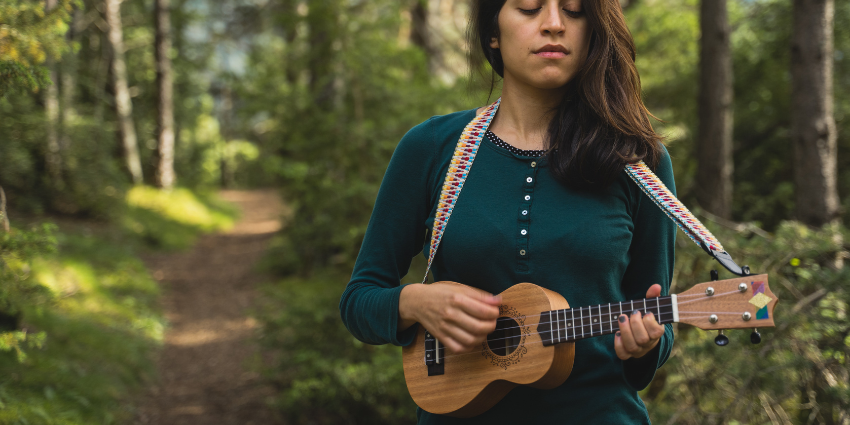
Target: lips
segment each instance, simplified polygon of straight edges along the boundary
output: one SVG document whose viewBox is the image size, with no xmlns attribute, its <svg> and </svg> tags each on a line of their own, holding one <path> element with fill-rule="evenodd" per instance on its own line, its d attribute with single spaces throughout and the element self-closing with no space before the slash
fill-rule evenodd
<svg viewBox="0 0 850 425">
<path fill-rule="evenodd" d="M 547 58 L 561 58 L 566 56 L 569 52 L 564 46 L 552 44 L 548 44 L 533 52 L 536 56 Z"/>
</svg>

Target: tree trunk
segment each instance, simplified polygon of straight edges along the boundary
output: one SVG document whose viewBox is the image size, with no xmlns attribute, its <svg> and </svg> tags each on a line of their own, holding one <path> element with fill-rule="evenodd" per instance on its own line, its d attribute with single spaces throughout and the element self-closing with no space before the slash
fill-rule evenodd
<svg viewBox="0 0 850 425">
<path fill-rule="evenodd" d="M 700 44 L 700 70 L 698 115 L 699 119 L 697 139 L 698 162 L 696 195 L 700 206 L 711 213 L 726 219 L 731 219 L 733 162 L 732 158 L 733 100 L 733 78 L 730 42 L 731 29 L 728 21 L 726 0 L 702 0 L 700 12 L 701 37 Z"/>
<path fill-rule="evenodd" d="M 119 122 L 120 134 L 124 151 L 126 165 L 134 184 L 143 184 L 142 169 L 132 114 L 132 104 L 128 88 L 123 39 L 123 32 L 120 11 L 121 0 L 105 0 L 105 9 L 106 19 L 109 26 L 108 39 L 112 49 L 112 69 L 116 108 Z"/>
<path fill-rule="evenodd" d="M 794 0 L 794 17 L 791 56 L 792 90 L 791 135 L 794 144 L 796 211 L 796 218 L 809 225 L 818 227 L 838 219 L 840 205 L 837 190 L 837 131 L 833 111 L 833 44 L 834 0 Z"/>
<path fill-rule="evenodd" d="M 156 167 L 156 186 L 165 189 L 172 189 L 175 180 L 174 165 L 174 144 L 175 140 L 173 106 L 173 90 L 171 66 L 169 52 L 171 47 L 170 20 L 169 0 L 155 0 L 155 20 L 156 24 L 155 55 L 157 74 L 157 136 Z"/>
<path fill-rule="evenodd" d="M 46 60 L 50 78 L 50 83 L 45 92 L 45 97 L 46 131 L 47 135 L 45 159 L 47 172 L 52 186 L 57 189 L 61 189 L 62 185 L 62 165 L 59 142 L 59 99 L 58 88 L 59 76 L 56 63 L 55 58 L 49 57 Z M 57 6 L 57 0 L 46 0 L 45 5 L 45 11 L 48 13 Z"/>
<path fill-rule="evenodd" d="M 315 103 L 319 107 L 324 110 L 330 110 L 335 96 L 334 83 L 334 62 L 337 57 L 332 47 L 337 27 L 337 19 L 339 2 L 335 0 L 315 0 L 310 2 L 307 20 L 309 31 L 309 57 L 308 61 L 309 79 L 309 87 Z"/>
<path fill-rule="evenodd" d="M 76 113 L 74 106 L 74 93 L 76 86 L 76 79 L 77 67 L 76 56 L 74 52 L 69 52 L 63 57 L 62 65 L 60 95 L 61 117 L 61 126 L 62 130 L 60 136 L 59 147 L 62 152 L 62 157 L 66 156 L 71 144 L 70 134 L 69 130 Z M 66 40 L 69 45 L 73 45 L 77 37 L 77 27 L 80 17 L 81 11 L 75 7 L 71 14 L 71 20 L 69 24 L 69 29 L 66 35 Z"/>
</svg>

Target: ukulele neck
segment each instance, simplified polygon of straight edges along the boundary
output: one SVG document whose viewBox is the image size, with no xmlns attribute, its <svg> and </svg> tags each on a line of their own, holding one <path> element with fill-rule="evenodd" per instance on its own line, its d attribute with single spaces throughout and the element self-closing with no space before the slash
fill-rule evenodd
<svg viewBox="0 0 850 425">
<path fill-rule="evenodd" d="M 567 342 L 614 333 L 619 330 L 618 316 L 623 315 L 631 315 L 633 311 L 638 310 L 642 316 L 648 313 L 652 313 L 660 324 L 678 322 L 678 315 L 676 295 L 597 305 L 593 306 L 542 312 L 538 328 L 544 346 Z"/>
</svg>

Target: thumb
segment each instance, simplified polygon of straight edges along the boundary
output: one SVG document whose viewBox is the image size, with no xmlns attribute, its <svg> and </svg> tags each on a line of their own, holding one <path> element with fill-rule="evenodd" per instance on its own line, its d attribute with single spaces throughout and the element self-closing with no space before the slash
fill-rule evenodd
<svg viewBox="0 0 850 425">
<path fill-rule="evenodd" d="M 646 298 L 652 298 L 659 297 L 661 294 L 661 286 L 658 284 L 653 284 L 648 290 L 646 294 Z"/>
</svg>

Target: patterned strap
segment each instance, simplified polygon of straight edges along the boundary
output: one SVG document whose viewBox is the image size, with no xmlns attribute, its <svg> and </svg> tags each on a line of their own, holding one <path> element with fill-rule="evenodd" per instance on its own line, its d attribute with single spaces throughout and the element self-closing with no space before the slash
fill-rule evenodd
<svg viewBox="0 0 850 425">
<path fill-rule="evenodd" d="M 475 117 L 464 129 L 459 139 L 453 156 L 450 163 L 442 189 L 433 227 L 427 268 L 422 283 L 426 283 L 431 266 L 447 224 L 476 155 L 481 142 L 500 104 L 500 98 L 483 112 Z"/>
<path fill-rule="evenodd" d="M 447 172 L 441 193 L 432 233 L 427 268 L 422 283 L 426 283 L 431 266 L 447 224 L 479 148 L 481 141 L 498 109 L 501 99 L 499 99 L 472 120 L 462 132 Z M 628 164 L 625 169 L 629 176 L 653 202 L 661 208 L 693 242 L 700 246 L 732 273 L 743 276 L 750 272 L 737 265 L 714 236 L 669 190 L 669 189 L 642 161 L 634 164 Z"/>
</svg>

